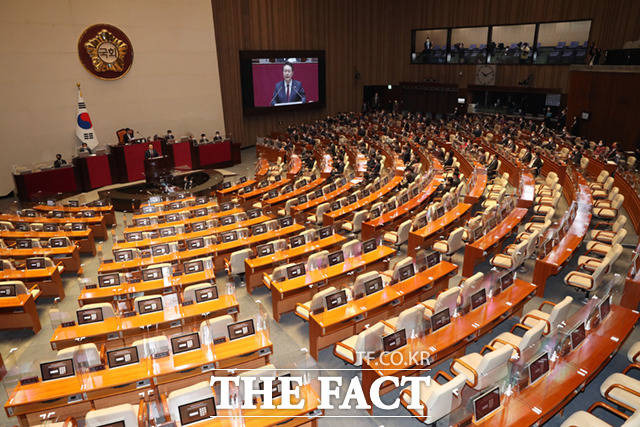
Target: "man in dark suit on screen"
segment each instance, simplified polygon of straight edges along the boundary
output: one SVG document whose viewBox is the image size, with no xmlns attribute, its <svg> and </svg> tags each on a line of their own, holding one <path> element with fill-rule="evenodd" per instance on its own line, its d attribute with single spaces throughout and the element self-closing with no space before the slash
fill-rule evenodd
<svg viewBox="0 0 640 427">
<path fill-rule="evenodd" d="M 273 96 L 270 105 L 273 106 L 283 103 L 297 102 L 306 103 L 306 98 L 304 90 L 300 81 L 293 80 L 293 64 L 290 62 L 285 62 L 283 66 L 283 80 L 277 82 L 275 86 Z"/>
</svg>

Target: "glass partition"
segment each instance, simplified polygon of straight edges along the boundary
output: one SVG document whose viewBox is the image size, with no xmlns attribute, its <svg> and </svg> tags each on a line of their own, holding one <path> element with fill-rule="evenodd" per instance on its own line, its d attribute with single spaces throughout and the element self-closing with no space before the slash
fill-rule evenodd
<svg viewBox="0 0 640 427">
<path fill-rule="evenodd" d="M 486 62 L 487 45 L 488 35 L 488 27 L 471 27 L 469 28 L 453 28 L 451 38 L 451 51 L 449 63 L 460 63 L 473 64 Z"/>
<path fill-rule="evenodd" d="M 433 30 L 416 30 L 414 33 L 414 49 L 412 53 L 412 62 L 417 63 L 432 64 L 445 63 L 446 59 L 448 29 L 435 29 Z"/>
<path fill-rule="evenodd" d="M 540 23 L 539 27 L 536 53 L 534 63 L 539 64 L 563 64 L 584 63 L 586 58 L 591 22 L 589 19 L 584 21 L 578 21 L 547 23 Z"/>
<path fill-rule="evenodd" d="M 491 41 L 488 46 L 488 62 L 502 64 L 525 64 L 530 63 L 533 53 L 532 49 L 534 41 L 535 31 L 535 24 L 528 24 L 524 25 L 516 25 L 496 26 L 492 28 L 492 32 Z"/>
</svg>

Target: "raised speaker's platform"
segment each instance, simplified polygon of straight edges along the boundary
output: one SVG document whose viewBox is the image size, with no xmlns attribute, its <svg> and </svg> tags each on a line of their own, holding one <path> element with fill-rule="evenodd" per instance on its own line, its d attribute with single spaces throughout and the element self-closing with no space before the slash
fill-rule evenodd
<svg viewBox="0 0 640 427">
<path fill-rule="evenodd" d="M 158 195 L 167 196 L 172 191 L 184 191 L 196 195 L 209 195 L 222 184 L 224 178 L 222 174 L 212 169 L 208 169 L 199 171 L 184 173 L 174 173 L 170 178 L 170 184 L 159 186 L 153 185 L 143 182 L 125 185 L 114 189 L 99 191 L 98 193 L 101 199 L 109 198 L 115 210 L 128 212 L 138 210 L 140 205 L 146 203 L 151 196 Z"/>
</svg>

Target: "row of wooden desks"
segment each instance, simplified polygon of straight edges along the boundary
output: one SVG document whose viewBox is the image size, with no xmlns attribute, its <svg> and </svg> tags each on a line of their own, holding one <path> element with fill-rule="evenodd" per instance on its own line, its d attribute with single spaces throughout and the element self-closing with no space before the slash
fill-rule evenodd
<svg viewBox="0 0 640 427">
<path fill-rule="evenodd" d="M 398 224 L 398 222 L 407 219 L 415 209 L 422 207 L 424 203 L 428 201 L 440 184 L 443 178 L 441 174 L 436 174 L 423 190 L 416 196 L 412 198 L 407 202 L 399 206 L 395 209 L 385 213 L 376 218 L 363 222 L 361 232 L 363 241 L 376 237 L 383 233 L 387 228 Z"/>
<path fill-rule="evenodd" d="M 269 255 L 253 258 L 249 258 L 245 259 L 245 280 L 247 292 L 251 294 L 255 288 L 263 284 L 263 274 L 270 274 L 277 266 L 305 259 L 312 254 L 324 250 L 330 251 L 346 242 L 346 238 L 339 234 L 334 234 L 323 239 L 315 240 L 294 248 L 289 248 Z"/>
<path fill-rule="evenodd" d="M 212 375 L 221 376 L 231 375 L 227 368 L 242 369 L 256 369 L 268 363 L 273 350 L 268 331 L 260 330 L 256 334 L 235 340 L 213 345 L 203 344 L 200 349 L 156 359 L 142 359 L 137 363 L 120 367 L 104 369 L 55 380 L 19 385 L 12 391 L 5 405 L 5 410 L 10 417 L 16 416 L 22 426 L 37 424 L 43 421 L 39 416 L 54 413 L 61 419 L 71 416 L 83 417 L 88 410 L 111 407 L 119 403 L 133 403 L 139 401 L 139 393 L 151 391 L 157 396 L 164 393 L 203 381 L 207 381 Z"/>
<path fill-rule="evenodd" d="M 38 290 L 34 290 L 33 294 L 31 292 L 10 297 L 6 297 L 0 298 L 0 321 L 2 325 L 2 329 L 23 329 L 27 328 L 32 330 L 35 335 L 41 329 L 41 325 L 36 305 L 36 301 L 42 292 Z"/>
<path fill-rule="evenodd" d="M 232 215 L 244 212 L 244 209 L 238 208 L 233 208 L 229 210 L 217 212 L 204 216 L 195 217 L 168 222 L 167 221 L 156 224 L 142 225 L 134 225 L 125 227 L 124 233 L 154 231 L 164 227 L 184 225 L 192 225 L 204 221 L 217 219 L 225 216 Z"/>
<path fill-rule="evenodd" d="M 333 224 L 337 221 L 345 218 L 357 211 L 368 206 L 377 201 L 380 201 L 386 195 L 395 189 L 402 180 L 403 176 L 394 176 L 388 183 L 378 190 L 366 197 L 360 199 L 355 202 L 334 211 L 324 213 L 323 218 L 323 225 L 327 226 Z"/>
<path fill-rule="evenodd" d="M 73 272 L 78 272 L 81 266 L 81 262 L 79 254 L 80 251 L 78 246 L 73 245 L 66 247 L 42 248 L 14 249 L 12 248 L 0 248 L 0 258 L 24 259 L 34 257 L 49 257 L 56 261 L 61 261 L 66 271 Z"/>
<path fill-rule="evenodd" d="M 297 198 L 300 195 L 306 194 L 319 186 L 323 185 L 326 180 L 323 176 L 316 179 L 299 188 L 292 191 L 264 201 L 263 204 L 273 210 L 276 207 L 280 205 L 285 204 L 288 200 Z"/>
<path fill-rule="evenodd" d="M 29 287 L 37 283 L 43 297 L 58 297 L 62 300 L 65 296 L 64 288 L 61 277 L 61 273 L 65 269 L 60 269 L 55 265 L 40 269 L 28 269 L 4 270 L 0 271 L 0 281 L 22 281 Z"/>
<path fill-rule="evenodd" d="M 397 250 L 384 246 L 379 246 L 374 250 L 356 257 L 346 258 L 344 262 L 326 268 L 311 271 L 302 276 L 280 282 L 272 283 L 271 287 L 273 314 L 274 320 L 279 321 L 282 314 L 295 310 L 297 303 L 302 303 L 310 300 L 314 294 L 328 286 L 338 286 L 352 282 L 358 274 L 373 270 L 384 270 L 388 265 L 388 258 L 395 254 Z"/>
<path fill-rule="evenodd" d="M 340 341 L 363 331 L 367 325 L 371 326 L 380 321 L 388 319 L 398 314 L 405 309 L 415 305 L 430 298 L 447 289 L 450 276 L 456 274 L 458 267 L 446 261 L 442 261 L 436 265 L 423 271 L 408 279 L 384 288 L 379 292 L 350 301 L 345 305 L 317 314 L 311 314 L 309 318 L 309 345 L 310 353 L 317 361 L 319 351 Z"/>
<path fill-rule="evenodd" d="M 145 205 L 140 208 L 143 212 L 133 215 L 132 220 L 136 221 L 134 220 L 141 218 L 158 217 L 162 217 L 173 214 L 183 214 L 187 212 L 191 212 L 196 211 L 200 209 L 219 209 L 219 204 L 213 200 L 209 202 L 197 205 L 186 205 L 186 201 L 184 206 L 172 208 L 165 210 L 161 210 L 159 209 L 151 211 L 154 208 L 148 209 L 150 208 L 145 209 Z M 172 201 L 171 204 L 183 202 L 181 199 L 177 201 Z M 149 210 L 148 212 L 144 212 L 144 210 Z"/>
<path fill-rule="evenodd" d="M 169 236 L 154 238 L 147 238 L 136 240 L 121 242 L 115 242 L 111 250 L 117 250 L 135 248 L 148 248 L 155 245 L 166 243 L 171 243 L 183 241 L 199 237 L 217 236 L 222 233 L 242 228 L 247 228 L 273 219 L 274 218 L 266 215 L 261 215 L 257 217 L 217 227 L 186 233 L 181 233 Z"/>
<path fill-rule="evenodd" d="M 0 230 L 0 239 L 7 241 L 12 241 L 22 239 L 29 239 L 48 240 L 55 237 L 67 237 L 79 247 L 81 253 L 85 253 L 94 256 L 96 255 L 96 249 L 95 240 L 93 236 L 93 231 L 89 228 L 84 230 L 74 230 L 68 231 L 64 230 L 52 231 L 20 231 Z"/>
<path fill-rule="evenodd" d="M 285 178 L 267 185 L 263 187 L 252 189 L 254 190 L 237 195 L 240 202 L 245 208 L 250 207 L 252 203 L 253 203 L 265 194 L 272 190 L 276 190 L 292 182 L 289 178 Z"/>
<path fill-rule="evenodd" d="M 73 214 L 78 214 L 88 210 L 95 211 L 105 218 L 106 225 L 116 225 L 115 213 L 113 205 L 94 206 L 90 205 L 80 206 L 63 206 L 35 205 L 34 209 L 45 212 L 60 211 Z"/>
<path fill-rule="evenodd" d="M 230 256 L 232 252 L 249 247 L 253 247 L 269 241 L 287 237 L 305 230 L 304 226 L 300 224 L 293 224 L 293 225 L 246 238 L 199 248 L 175 252 L 166 255 L 144 258 L 136 258 L 132 260 L 111 262 L 101 264 L 98 270 L 99 274 L 114 272 L 121 272 L 141 269 L 157 263 L 179 263 L 191 259 L 212 256 L 214 257 L 214 265 L 215 271 L 221 271 L 224 267 L 224 257 Z"/>
<path fill-rule="evenodd" d="M 9 214 L 0 214 L 0 221 L 8 221 L 14 223 L 22 222 L 23 223 L 53 223 L 57 224 L 78 223 L 86 224 L 93 230 L 95 238 L 104 240 L 107 239 L 107 230 L 104 216 L 85 217 L 61 218 L 35 217 L 28 217 Z"/>
<path fill-rule="evenodd" d="M 579 347 L 557 361 L 551 363 L 550 370 L 543 378 L 521 390 L 516 389 L 511 396 L 503 396 L 500 409 L 478 422 L 473 421 L 474 425 L 508 426 L 517 425 L 527 426 L 540 425 L 549 420 L 580 392 L 594 379 L 619 349 L 639 318 L 639 313 L 613 304 L 610 314 L 594 329 L 588 332 L 587 336 Z M 468 407 L 462 406 L 448 417 L 449 424 L 453 426 L 468 425 L 474 416 Z M 469 395 L 468 401 L 475 397 L 473 392 L 466 388 L 462 399 Z"/>
<path fill-rule="evenodd" d="M 360 182 L 359 180 L 355 179 L 348 182 L 344 185 L 337 188 L 333 191 L 321 197 L 310 200 L 305 203 L 300 204 L 292 207 L 292 214 L 295 214 L 297 217 L 307 211 L 315 208 L 321 204 L 330 202 L 338 198 Z"/>
<path fill-rule="evenodd" d="M 465 314 L 451 318 L 451 323 L 434 332 L 429 333 L 423 337 L 408 340 L 408 344 L 392 352 L 370 360 L 364 358 L 362 366 L 362 381 L 363 389 L 368 390 L 375 380 L 384 376 L 393 376 L 398 377 L 414 375 L 425 375 L 424 371 L 430 366 L 438 363 L 447 358 L 464 354 L 468 343 L 475 341 L 488 332 L 505 319 L 514 314 L 521 315 L 523 307 L 535 292 L 535 285 L 516 279 L 511 286 L 499 294 L 490 298 L 479 307 Z M 389 392 L 396 387 L 387 381 L 381 389 L 381 394 Z M 416 353 L 425 357 L 416 361 Z M 370 405 L 369 397 L 366 393 L 365 397 Z"/>
<path fill-rule="evenodd" d="M 144 314 L 138 314 L 128 317 L 109 317 L 100 322 L 81 324 L 76 324 L 72 326 L 57 326 L 49 343 L 54 351 L 77 345 L 79 341 L 86 343 L 104 344 L 109 349 L 124 347 L 131 344 L 136 340 L 141 339 L 148 335 L 184 333 L 192 332 L 204 320 L 222 315 L 231 314 L 235 319 L 239 310 L 239 305 L 235 295 L 223 294 L 218 299 L 187 305 L 178 304 L 172 307 L 165 307 L 160 311 Z"/>
<path fill-rule="evenodd" d="M 469 277 L 473 274 L 475 267 L 478 262 L 486 257 L 490 250 L 496 252 L 501 250 L 501 242 L 515 230 L 524 218 L 529 210 L 520 207 L 513 210 L 499 223 L 491 230 L 486 234 L 472 243 L 466 244 L 464 255 L 464 261 L 462 275 L 464 277 Z"/>
</svg>

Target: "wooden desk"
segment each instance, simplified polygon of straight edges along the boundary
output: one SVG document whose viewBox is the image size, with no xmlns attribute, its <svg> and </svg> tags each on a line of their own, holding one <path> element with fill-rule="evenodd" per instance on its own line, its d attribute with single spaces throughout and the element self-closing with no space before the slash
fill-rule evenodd
<svg viewBox="0 0 640 427">
<path fill-rule="evenodd" d="M 158 224 L 154 224 L 146 226 L 129 226 L 124 229 L 124 233 L 135 232 L 155 231 L 159 228 L 166 226 L 189 225 L 199 222 L 218 218 L 230 215 L 244 212 L 244 210 L 239 208 L 234 208 L 229 210 L 213 213 L 212 214 L 200 217 L 195 217 L 173 222 L 162 222 Z"/>
<path fill-rule="evenodd" d="M 413 210 L 422 207 L 423 204 L 428 201 L 439 185 L 443 178 L 441 174 L 436 174 L 426 187 L 415 197 L 411 199 L 406 203 L 391 211 L 385 213 L 374 219 L 363 222 L 361 233 L 363 241 L 382 235 L 387 228 L 397 226 L 411 215 Z"/>
<path fill-rule="evenodd" d="M 488 332 L 505 319 L 514 314 L 521 315 L 523 307 L 535 292 L 535 285 L 516 279 L 513 285 L 505 291 L 490 299 L 480 307 L 465 314 L 451 319 L 451 323 L 434 332 L 413 340 L 408 340 L 408 344 L 387 355 L 383 355 L 371 360 L 363 359 L 362 370 L 362 385 L 364 390 L 368 390 L 376 379 L 383 376 L 392 376 L 399 377 L 413 375 L 424 375 L 424 369 L 448 358 L 457 357 L 464 354 L 468 343 L 476 340 Z M 384 394 L 396 388 L 392 383 L 385 382 L 379 393 Z M 417 361 L 411 354 L 421 354 L 427 355 L 426 359 Z M 370 405 L 368 393 L 364 395 Z M 397 352 L 401 357 L 392 355 Z"/>
<path fill-rule="evenodd" d="M 323 225 L 326 226 L 334 224 L 337 221 L 345 218 L 356 211 L 360 210 L 381 199 L 396 188 L 403 178 L 402 176 L 394 176 L 388 183 L 368 196 L 358 200 L 356 202 L 343 207 L 334 211 L 323 213 Z"/>
<path fill-rule="evenodd" d="M 339 287 L 344 284 L 350 283 L 355 279 L 355 275 L 374 270 L 385 270 L 388 264 L 388 258 L 396 253 L 396 250 L 385 246 L 380 246 L 375 250 L 360 256 L 345 259 L 345 262 L 322 269 L 312 271 L 303 276 L 280 282 L 273 283 L 271 287 L 273 314 L 274 319 L 279 322 L 281 315 L 295 310 L 297 303 L 302 303 L 310 300 L 314 294 L 328 286 L 334 286 Z"/>
<path fill-rule="evenodd" d="M 464 201 L 469 204 L 474 205 L 479 202 L 481 198 L 484 193 L 487 183 L 488 177 L 485 169 L 478 163 L 474 161 L 474 168 L 479 172 L 476 172 L 475 179 L 472 186 L 469 190 L 465 197 Z"/>
<path fill-rule="evenodd" d="M 64 288 L 61 277 L 61 273 L 57 266 L 53 266 L 42 269 L 24 270 L 6 270 L 0 271 L 0 281 L 9 281 L 16 280 L 23 281 L 27 286 L 37 284 L 42 296 L 49 297 L 58 297 L 62 300 L 65 296 Z"/>
<path fill-rule="evenodd" d="M 479 260 L 484 258 L 489 250 L 499 251 L 501 241 L 509 235 L 520 223 L 527 213 L 527 208 L 516 208 L 508 214 L 506 218 L 484 236 L 472 243 L 466 244 L 465 249 L 462 277 L 470 277 L 473 273 L 476 264 Z"/>
<path fill-rule="evenodd" d="M 252 185 L 256 185 L 258 181 L 254 179 L 249 179 L 243 183 L 239 183 L 228 188 L 224 189 L 216 190 L 214 194 L 219 202 L 229 201 L 233 196 L 233 194 L 248 186 Z"/>
<path fill-rule="evenodd" d="M 338 234 L 334 234 L 324 239 L 315 240 L 295 248 L 289 248 L 267 256 L 245 259 L 245 280 L 247 292 L 252 294 L 254 289 L 263 284 L 263 274 L 270 274 L 277 266 L 296 261 L 301 262 L 313 253 L 325 250 L 330 251 L 348 241 L 344 236 Z"/>
<path fill-rule="evenodd" d="M 144 239 L 126 242 L 118 242 L 113 244 L 112 250 L 116 250 L 132 248 L 147 248 L 154 245 L 165 243 L 170 243 L 182 241 L 198 237 L 214 236 L 225 232 L 247 227 L 268 221 L 274 218 L 266 215 L 261 215 L 261 216 L 243 221 L 203 230 L 186 233 L 180 233 L 173 236 L 160 237 L 153 239 Z"/>
<path fill-rule="evenodd" d="M 440 237 L 448 233 L 453 228 L 468 220 L 470 216 L 472 205 L 468 203 L 459 203 L 454 207 L 442 216 L 430 222 L 424 227 L 409 233 L 408 244 L 408 255 L 415 256 L 419 249 L 429 249 L 435 241 L 440 239 Z"/>
<path fill-rule="evenodd" d="M 39 317 L 35 302 L 40 295 L 40 290 L 35 291 L 37 292 L 18 295 L 14 297 L 6 297 L 0 298 L 0 329 L 4 330 L 13 329 L 31 329 L 35 335 L 41 328 Z"/>
<path fill-rule="evenodd" d="M 239 309 L 239 305 L 235 295 L 220 295 L 218 299 L 189 305 L 179 305 L 175 307 L 166 307 L 161 311 L 128 317 L 112 317 L 100 322 L 64 327 L 58 326 L 49 342 L 54 351 L 77 345 L 80 339 L 84 343 L 104 344 L 109 349 L 124 347 L 130 345 L 136 340 L 149 336 L 154 336 L 164 334 L 187 333 L 198 327 L 203 320 L 231 313 L 235 320 Z"/>
<path fill-rule="evenodd" d="M 507 399 L 503 398 L 502 406 L 497 412 L 474 425 L 508 426 L 513 425 L 541 425 L 550 419 L 591 382 L 619 349 L 631 331 L 638 318 L 638 313 L 622 307 L 613 305 L 609 316 L 593 330 L 588 332 L 586 338 L 580 346 L 550 366 L 550 372 L 534 384 L 521 390 L 516 389 L 513 395 Z M 452 425 L 464 425 L 472 418 L 468 410 L 461 408 L 452 416 L 457 420 Z"/>
<path fill-rule="evenodd" d="M 0 220 L 3 221 L 32 223 L 54 223 L 58 224 L 75 223 L 84 223 L 93 230 L 95 237 L 103 240 L 107 239 L 107 231 L 104 216 L 86 217 L 49 218 L 47 217 L 28 217 L 6 214 L 0 214 Z"/>
<path fill-rule="evenodd" d="M 88 289 L 86 288 L 82 289 L 78 298 L 78 305 L 83 306 L 86 304 L 101 302 L 121 301 L 127 299 L 132 302 L 134 298 L 142 294 L 146 295 L 153 294 L 161 294 L 165 291 L 174 290 L 180 292 L 186 287 L 190 285 L 206 282 L 215 282 L 215 273 L 211 270 L 181 275 L 172 277 L 167 280 L 161 279 L 131 283 L 122 283 L 117 286 L 100 287 Z M 222 289 L 217 289 L 220 293 Z"/>
<path fill-rule="evenodd" d="M 249 369 L 258 368 L 268 363 L 273 346 L 266 331 L 259 331 L 254 335 L 212 346 L 203 345 L 202 349 L 156 359 L 141 359 L 139 363 L 111 369 L 106 369 L 56 380 L 25 385 L 18 385 L 12 392 L 5 406 L 5 411 L 9 417 L 17 416 L 21 427 L 41 423 L 40 415 L 52 413 L 62 419 L 71 416 L 82 418 L 91 409 L 101 409 L 124 403 L 134 403 L 139 401 L 139 393 L 151 391 L 156 395 L 207 380 L 213 375 L 220 376 L 230 375 L 226 368 Z"/>
<path fill-rule="evenodd" d="M 72 214 L 77 214 L 87 210 L 92 210 L 97 212 L 104 217 L 106 225 L 116 225 L 115 211 L 114 210 L 113 205 L 97 206 L 90 205 L 78 206 L 61 206 L 57 205 L 53 206 L 43 205 L 37 205 L 32 208 L 44 212 L 61 211 L 66 212 Z"/>
<path fill-rule="evenodd" d="M 32 257 L 49 257 L 55 261 L 61 261 L 66 271 L 77 273 L 81 266 L 78 246 L 73 245 L 68 247 L 44 248 L 17 249 L 9 248 L 0 248 L 0 257 L 3 258 L 24 259 Z"/>
<path fill-rule="evenodd" d="M 102 263 L 98 270 L 99 274 L 122 271 L 135 270 L 146 267 L 153 264 L 166 262 L 177 263 L 190 259 L 210 256 L 214 256 L 214 265 L 215 271 L 221 271 L 224 267 L 224 257 L 228 257 L 233 252 L 248 247 L 254 247 L 268 241 L 286 237 L 303 231 L 306 228 L 300 224 L 294 224 L 290 226 L 255 236 L 251 236 L 245 239 L 240 239 L 230 242 L 217 244 L 201 248 L 176 252 L 160 256 L 145 258 L 138 258 L 128 261 Z"/>
<path fill-rule="evenodd" d="M 311 314 L 309 318 L 309 345 L 310 353 L 317 361 L 319 351 L 337 342 L 362 332 L 366 324 L 371 326 L 380 321 L 388 319 L 398 314 L 405 309 L 414 306 L 421 301 L 426 300 L 447 289 L 450 275 L 455 275 L 458 269 L 456 265 L 444 261 L 402 282 L 397 283 L 371 295 L 350 301 L 345 305 L 317 314 Z"/>
<path fill-rule="evenodd" d="M 528 208 L 532 207 L 535 197 L 535 179 L 532 173 L 520 170 L 520 183 L 518 188 L 519 192 L 519 196 L 517 200 L 517 206 L 519 207 Z"/>
<path fill-rule="evenodd" d="M 16 231 L 0 230 L 0 239 L 12 241 L 13 240 L 29 238 L 29 239 L 33 238 L 41 240 L 48 240 L 54 237 L 67 237 L 77 245 L 81 253 L 86 253 L 95 256 L 96 254 L 96 248 L 92 229 L 85 229 L 87 230 L 69 231 L 60 230 L 58 231 L 52 232 L 20 231 Z"/>
<path fill-rule="evenodd" d="M 292 154 L 291 158 L 289 162 L 288 167 L 287 178 L 290 180 L 294 179 L 300 172 L 302 168 L 302 162 L 300 158 L 297 154 Z"/>
<path fill-rule="evenodd" d="M 252 204 L 256 202 L 257 199 L 261 197 L 265 194 L 272 190 L 275 190 L 288 184 L 292 181 L 287 178 L 272 183 L 266 186 L 261 188 L 257 188 L 250 192 L 237 195 L 240 202 L 246 209 L 250 209 Z"/>
<path fill-rule="evenodd" d="M 268 199 L 263 202 L 264 205 L 269 207 L 272 211 L 276 206 L 286 203 L 289 199 L 293 199 L 300 195 L 305 194 L 313 190 L 317 187 L 323 184 L 327 179 L 323 177 L 317 178 L 319 179 L 314 180 L 302 187 L 294 190 L 288 193 L 283 194 L 271 199 Z"/>
</svg>

